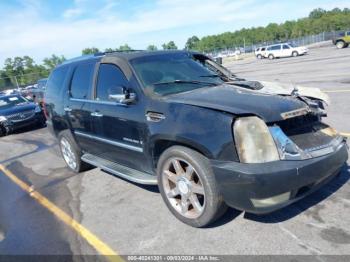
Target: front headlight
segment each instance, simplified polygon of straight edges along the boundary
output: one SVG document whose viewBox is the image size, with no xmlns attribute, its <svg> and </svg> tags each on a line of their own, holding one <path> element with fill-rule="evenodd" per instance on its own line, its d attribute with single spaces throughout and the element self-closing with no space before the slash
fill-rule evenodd
<svg viewBox="0 0 350 262">
<path fill-rule="evenodd" d="M 36 106 L 35 109 L 35 113 L 40 113 L 41 111 L 41 110 L 40 106 Z"/>
<path fill-rule="evenodd" d="M 261 163 L 275 161 L 279 160 L 279 154 L 275 143 L 271 135 L 267 126 L 264 121 L 257 117 L 254 116 L 250 117 L 243 117 L 236 120 L 233 127 L 233 130 L 236 147 L 239 155 L 240 161 L 243 163 Z"/>
<path fill-rule="evenodd" d="M 0 116 L 0 122 L 3 122 L 7 120 L 8 119 L 4 116 Z"/>
</svg>

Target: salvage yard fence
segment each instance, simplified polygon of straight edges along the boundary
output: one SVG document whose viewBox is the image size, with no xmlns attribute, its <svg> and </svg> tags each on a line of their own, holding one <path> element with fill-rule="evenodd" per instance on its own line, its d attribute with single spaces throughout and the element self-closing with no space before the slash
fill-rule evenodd
<svg viewBox="0 0 350 262">
<path fill-rule="evenodd" d="M 15 89 L 21 87 L 25 87 L 27 86 L 36 84 L 38 80 L 43 78 L 43 76 L 38 73 L 28 73 L 30 74 L 26 74 L 14 75 L 10 77 L 0 77 L 0 91 L 2 91 L 10 89 Z"/>
<path fill-rule="evenodd" d="M 234 55 L 237 50 L 242 53 L 249 53 L 254 52 L 255 49 L 262 46 L 266 46 L 280 43 L 284 42 L 288 42 L 299 46 L 303 46 L 310 45 L 331 40 L 342 32 L 345 31 L 333 31 L 329 32 L 323 32 L 319 34 L 305 36 L 297 38 L 293 38 L 284 40 L 280 40 L 268 41 L 246 45 L 234 46 L 225 48 L 217 49 L 205 53 L 214 57 L 226 55 Z M 242 43 L 246 42 L 243 38 Z"/>
</svg>

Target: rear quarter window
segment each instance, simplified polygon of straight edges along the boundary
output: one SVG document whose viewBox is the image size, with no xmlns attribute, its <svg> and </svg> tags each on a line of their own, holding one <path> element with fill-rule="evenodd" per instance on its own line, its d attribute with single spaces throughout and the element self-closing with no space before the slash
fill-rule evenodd
<svg viewBox="0 0 350 262">
<path fill-rule="evenodd" d="M 67 76 L 68 70 L 70 68 L 66 67 L 60 67 L 56 69 L 54 69 L 49 78 L 46 86 L 47 86 L 46 96 L 49 97 L 56 97 L 60 96 L 60 93 L 63 88 L 65 80 Z"/>
<path fill-rule="evenodd" d="M 80 64 L 75 68 L 73 77 L 71 83 L 70 93 L 72 98 L 79 99 L 86 99 L 90 98 L 89 95 L 92 85 L 93 78 L 95 66 L 96 62 L 92 62 L 88 63 Z"/>
</svg>

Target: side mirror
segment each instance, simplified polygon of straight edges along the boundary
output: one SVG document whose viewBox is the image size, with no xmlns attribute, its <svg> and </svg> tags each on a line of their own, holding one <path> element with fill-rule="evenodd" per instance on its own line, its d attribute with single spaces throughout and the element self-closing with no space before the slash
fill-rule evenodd
<svg viewBox="0 0 350 262">
<path fill-rule="evenodd" d="M 124 87 L 116 87 L 113 91 L 114 94 L 110 94 L 109 97 L 109 99 L 117 102 L 123 104 L 129 104 L 133 103 L 136 99 L 136 93 L 135 93 Z"/>
</svg>

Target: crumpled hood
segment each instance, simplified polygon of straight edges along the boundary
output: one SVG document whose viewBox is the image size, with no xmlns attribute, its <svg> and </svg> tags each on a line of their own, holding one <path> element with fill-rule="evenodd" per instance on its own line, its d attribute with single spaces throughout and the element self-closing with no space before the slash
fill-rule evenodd
<svg viewBox="0 0 350 262">
<path fill-rule="evenodd" d="M 25 103 L 25 104 L 14 106 L 10 108 L 1 110 L 0 108 L 0 116 L 6 116 L 22 112 L 32 110 L 34 110 L 36 106 L 36 104 L 32 103 Z"/>
<path fill-rule="evenodd" d="M 259 116 L 267 122 L 274 122 L 284 120 L 281 114 L 300 109 L 308 109 L 308 107 L 305 103 L 294 97 L 290 96 L 284 96 L 267 94 L 244 88 L 224 84 L 219 86 L 206 88 L 199 88 L 192 91 L 169 96 L 165 98 L 168 102 L 170 102 L 186 104 L 208 108 L 227 112 L 239 115 L 249 115 L 251 114 Z"/>
<path fill-rule="evenodd" d="M 319 88 L 310 87 L 306 87 L 298 85 L 289 84 L 276 82 L 261 81 L 257 81 L 259 82 L 264 86 L 261 90 L 256 90 L 261 93 L 275 94 L 286 95 L 290 95 L 293 91 L 293 90 L 297 89 L 298 91 L 297 90 L 298 95 L 323 100 L 328 105 L 330 105 L 330 100 L 328 95 L 320 90 Z"/>
</svg>

